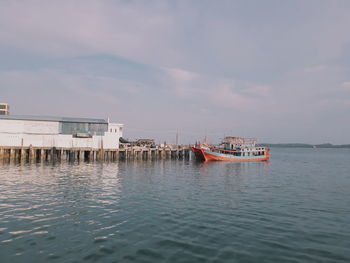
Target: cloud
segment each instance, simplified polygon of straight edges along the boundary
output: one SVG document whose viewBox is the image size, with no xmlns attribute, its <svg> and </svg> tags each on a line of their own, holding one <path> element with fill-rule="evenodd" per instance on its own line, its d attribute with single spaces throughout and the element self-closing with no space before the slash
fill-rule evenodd
<svg viewBox="0 0 350 263">
<path fill-rule="evenodd" d="M 304 69 L 304 72 L 307 73 L 316 73 L 321 72 L 328 69 L 329 67 L 325 65 L 320 65 L 316 66 L 310 67 Z"/>
<path fill-rule="evenodd" d="M 253 111 L 260 107 L 264 103 L 266 103 L 265 99 L 270 94 L 271 87 L 264 85 L 254 84 L 235 79 L 230 79 L 219 77 L 205 75 L 176 68 L 165 69 L 165 71 L 168 76 L 165 80 L 169 87 L 173 88 L 176 96 L 180 98 L 195 101 L 205 107 L 213 107 L 237 109 L 249 112 Z"/>
<path fill-rule="evenodd" d="M 224 77 L 233 77 L 234 71 L 247 75 L 253 70 L 257 76 L 261 71 L 266 76 L 277 70 L 287 70 L 291 67 L 305 66 L 300 63 L 313 63 L 317 60 L 333 58 L 341 53 L 342 45 L 350 40 L 350 36 L 344 33 L 350 20 L 345 9 L 333 5 L 317 3 L 317 10 L 313 1 L 309 3 L 279 4 L 268 2 L 263 5 L 256 3 L 262 9 L 260 14 L 255 14 L 249 4 L 245 5 L 239 2 L 218 4 L 209 3 L 199 6 L 194 3 L 180 3 L 137 1 L 130 2 L 120 1 L 100 1 L 96 0 L 48 2 L 43 0 L 23 1 L 14 0 L 0 2 L 0 44 L 51 57 L 86 55 L 102 53 L 123 57 L 148 64 L 172 68 L 182 68 L 189 71 L 205 73 L 213 72 Z M 295 19 L 295 13 L 289 10 L 301 8 L 305 11 L 299 14 L 299 19 Z M 320 29 L 323 34 L 316 34 Z M 216 17 L 221 13 L 220 20 Z M 329 20 L 336 15 L 336 19 Z"/>
<path fill-rule="evenodd" d="M 350 73 L 346 56 L 350 41 L 348 32 L 350 3 L 344 2 L 295 1 L 279 3 L 275 1 L 224 1 L 219 3 L 208 1 L 201 3 L 182 1 L 169 2 L 145 1 L 110 1 L 86 0 L 50 2 L 42 0 L 18 1 L 0 1 L 0 86 L 2 98 L 11 102 L 15 111 L 37 113 L 48 111 L 53 114 L 92 115 L 111 115 L 139 129 L 155 127 L 160 130 L 163 126 L 170 130 L 174 127 L 186 127 L 189 133 L 201 132 L 207 123 L 221 130 L 233 128 L 243 135 L 253 130 L 265 137 L 275 135 L 281 132 L 294 136 L 293 128 L 308 126 L 295 139 L 322 139 L 320 129 L 330 121 L 330 117 L 345 129 L 350 127 L 341 116 L 347 115 L 348 85 L 345 81 Z M 336 140 L 345 141 L 348 137 L 339 135 Z M 275 129 L 279 125 L 284 128 Z"/>
<path fill-rule="evenodd" d="M 91 74 L 74 74 L 56 69 L 40 69 L 42 70 L 24 71 L 0 71 L 0 84 L 2 97 L 11 104 L 12 112 L 14 114 L 62 115 L 75 117 L 84 116 L 99 117 L 104 118 L 108 116 L 118 119 L 118 115 L 127 114 L 129 109 L 142 104 L 143 98 L 148 99 L 143 95 L 145 92 L 145 84 L 131 80 L 115 77 L 100 76 Z"/>
<path fill-rule="evenodd" d="M 94 100 L 99 103 L 115 103 L 119 101 L 112 95 L 105 96 L 104 92 L 101 92 L 101 89 L 112 86 L 116 87 L 120 86 L 116 79 L 77 76 L 54 70 L 48 70 L 31 71 L 14 71 L 0 72 L 0 85 L 8 88 L 2 92 L 5 93 L 12 93 L 12 89 L 21 91 L 18 98 L 22 100 L 29 99 L 35 103 L 44 102 L 45 99 L 52 102 L 53 100 L 44 96 L 51 96 L 56 99 L 63 98 L 68 98 L 68 101 L 74 101 L 79 102 L 83 98 L 89 98 Z"/>
<path fill-rule="evenodd" d="M 212 102 L 216 105 L 220 105 L 221 107 L 239 109 L 243 111 L 250 111 L 253 107 L 255 110 L 255 99 L 248 98 L 241 95 L 236 92 L 235 91 L 233 86 L 228 84 L 224 84 L 211 90 L 208 92 L 208 96 L 210 97 Z"/>
<path fill-rule="evenodd" d="M 88 55 L 99 53 L 106 53 L 131 59 L 150 63 L 154 62 L 154 57 L 150 53 L 156 51 L 160 57 L 175 59 L 181 54 L 171 48 L 177 40 L 175 35 L 176 25 L 171 14 L 160 4 L 152 5 L 152 8 L 147 7 L 146 3 L 129 3 L 122 1 L 111 2 L 94 0 L 82 1 L 61 1 L 57 3 L 37 0 L 24 3 L 16 1 L 4 1 L 0 3 L 0 41 L 2 45 L 15 47 L 32 52 L 43 54 L 50 57 L 58 57 Z"/>
<path fill-rule="evenodd" d="M 170 86 L 175 89 L 175 92 L 177 96 L 182 97 L 192 97 L 198 95 L 201 91 L 202 90 L 197 88 L 195 82 L 200 77 L 199 75 L 193 72 L 187 71 L 182 69 L 174 68 L 165 68 L 164 70 L 167 77 L 165 80 L 166 83 L 172 83 L 168 86 Z"/>
<path fill-rule="evenodd" d="M 341 85 L 341 89 L 346 91 L 350 91 L 350 81 L 346 81 L 348 82 L 343 82 Z"/>
</svg>

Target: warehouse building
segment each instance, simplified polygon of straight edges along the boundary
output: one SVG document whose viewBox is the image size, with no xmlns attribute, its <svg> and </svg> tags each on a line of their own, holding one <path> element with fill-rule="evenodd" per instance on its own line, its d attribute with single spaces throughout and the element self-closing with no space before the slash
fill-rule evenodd
<svg viewBox="0 0 350 263">
<path fill-rule="evenodd" d="M 15 115 L 0 115 L 0 147 L 22 147 L 77 148 L 100 149 L 119 149 L 119 139 L 123 133 L 123 124 L 115 123 L 110 123 L 109 120 L 100 119 L 80 118 L 37 116 Z"/>
</svg>

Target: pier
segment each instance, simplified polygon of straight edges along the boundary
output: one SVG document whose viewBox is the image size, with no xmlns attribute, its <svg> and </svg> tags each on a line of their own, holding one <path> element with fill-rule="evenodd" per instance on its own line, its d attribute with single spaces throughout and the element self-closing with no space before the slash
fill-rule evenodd
<svg viewBox="0 0 350 263">
<path fill-rule="evenodd" d="M 30 163 L 43 162 L 59 162 L 63 161 L 76 162 L 86 162 L 103 161 L 110 162 L 122 160 L 152 160 L 175 159 L 190 159 L 190 148 L 176 145 L 156 145 L 153 139 L 139 139 L 133 142 L 127 142 L 123 137 L 124 124 L 110 122 L 109 118 L 105 119 L 47 116 L 17 115 L 9 115 L 9 108 L 8 104 L 2 104 L 2 108 L 6 110 L 6 114 L 0 115 L 0 162 Z"/>
<path fill-rule="evenodd" d="M 77 161 L 82 162 L 92 162 L 96 161 L 105 162 L 110 162 L 122 160 L 149 160 L 182 159 L 190 159 L 190 151 L 189 147 L 184 147 L 176 149 L 164 148 L 155 148 L 135 147 L 116 149 L 103 149 L 79 148 L 32 147 L 0 147 L 0 162 L 32 163 L 41 162 L 57 162 L 66 161 L 73 162 Z"/>
</svg>

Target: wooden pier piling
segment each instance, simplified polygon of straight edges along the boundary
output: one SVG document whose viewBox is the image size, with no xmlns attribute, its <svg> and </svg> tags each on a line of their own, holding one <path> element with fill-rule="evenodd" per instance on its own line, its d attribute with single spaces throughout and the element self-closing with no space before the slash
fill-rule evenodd
<svg viewBox="0 0 350 263">
<path fill-rule="evenodd" d="M 140 147 L 132 148 L 134 147 L 117 149 L 101 149 L 79 148 L 59 148 L 25 147 L 10 147 L 0 146 L 0 163 L 9 162 L 33 163 L 38 162 L 52 162 L 52 163 L 65 161 L 72 162 L 76 161 L 81 162 L 105 161 L 110 162 L 122 160 L 154 160 L 189 159 L 190 153 L 189 147 L 176 149 L 162 148 L 144 148 Z"/>
</svg>

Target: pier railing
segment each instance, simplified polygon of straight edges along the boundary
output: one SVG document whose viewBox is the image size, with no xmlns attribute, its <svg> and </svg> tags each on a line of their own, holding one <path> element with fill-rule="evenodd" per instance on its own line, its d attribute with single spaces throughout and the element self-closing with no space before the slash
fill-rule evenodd
<svg viewBox="0 0 350 263">
<path fill-rule="evenodd" d="M 258 153 L 260 155 L 266 154 L 268 150 L 268 149 L 259 150 L 255 149 L 255 150 L 244 151 L 230 150 L 224 149 L 213 147 L 209 147 L 211 151 L 227 154 L 234 154 L 232 155 L 239 153 Z"/>
</svg>

